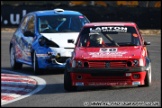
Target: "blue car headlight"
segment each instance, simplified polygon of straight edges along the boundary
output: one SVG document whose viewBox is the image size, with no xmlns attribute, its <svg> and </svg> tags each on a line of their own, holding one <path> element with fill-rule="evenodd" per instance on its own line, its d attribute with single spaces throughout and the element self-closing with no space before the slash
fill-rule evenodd
<svg viewBox="0 0 162 108">
<path fill-rule="evenodd" d="M 44 37 L 40 37 L 38 41 L 40 45 L 40 46 L 44 46 L 46 42 L 46 39 Z"/>
<path fill-rule="evenodd" d="M 40 45 L 40 46 L 44 46 L 45 45 L 49 47 L 58 47 L 56 48 L 60 47 L 54 42 L 50 40 L 49 40 L 46 38 L 42 36 L 43 37 L 40 37 L 38 41 Z"/>
</svg>

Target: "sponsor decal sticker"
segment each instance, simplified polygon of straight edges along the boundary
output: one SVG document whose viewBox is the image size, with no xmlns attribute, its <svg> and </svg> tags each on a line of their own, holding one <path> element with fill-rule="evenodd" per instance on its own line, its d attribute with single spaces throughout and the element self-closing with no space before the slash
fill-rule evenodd
<svg viewBox="0 0 162 108">
<path fill-rule="evenodd" d="M 115 26 L 117 27 L 97 27 L 93 29 L 94 28 L 90 28 L 90 32 L 127 32 L 127 27 L 121 27 Z"/>
<path fill-rule="evenodd" d="M 123 85 L 127 85 L 127 82 L 92 82 L 88 83 L 88 85 L 93 86 L 107 86 L 111 85 L 112 86 Z"/>
<path fill-rule="evenodd" d="M 79 18 L 85 18 L 83 16 L 79 16 Z"/>
<path fill-rule="evenodd" d="M 139 36 L 135 33 L 133 33 L 134 38 L 135 37 L 137 37 Z"/>
<path fill-rule="evenodd" d="M 121 57 L 125 54 L 128 53 L 126 52 L 122 51 L 124 52 L 117 51 L 117 48 L 101 48 L 99 52 L 89 52 L 88 54 L 93 57 Z"/>
<path fill-rule="evenodd" d="M 99 52 L 117 52 L 117 48 L 101 48 Z"/>
<path fill-rule="evenodd" d="M 36 54 L 37 57 L 47 57 L 49 55 L 47 54 Z"/>
</svg>

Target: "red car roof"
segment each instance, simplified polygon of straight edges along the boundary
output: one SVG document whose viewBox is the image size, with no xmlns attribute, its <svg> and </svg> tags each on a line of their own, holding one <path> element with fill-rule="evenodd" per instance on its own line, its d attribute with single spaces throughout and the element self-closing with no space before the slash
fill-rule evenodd
<svg viewBox="0 0 162 108">
<path fill-rule="evenodd" d="M 83 26 L 85 27 L 94 26 L 131 26 L 135 27 L 136 25 L 136 23 L 132 22 L 93 22 L 89 23 L 87 23 Z"/>
</svg>

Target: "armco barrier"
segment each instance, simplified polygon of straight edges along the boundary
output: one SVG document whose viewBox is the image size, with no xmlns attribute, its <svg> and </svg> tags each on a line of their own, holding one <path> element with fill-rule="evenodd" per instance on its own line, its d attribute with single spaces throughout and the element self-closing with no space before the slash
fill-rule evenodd
<svg viewBox="0 0 162 108">
<path fill-rule="evenodd" d="M 85 15 L 86 15 L 88 19 L 92 22 L 111 21 L 129 21 L 136 22 L 140 29 L 161 29 L 161 8 L 154 8 L 136 7 L 99 7 L 89 6 L 85 7 L 79 6 L 81 7 L 76 6 L 72 7 L 61 7 L 43 6 L 29 6 L 27 5 L 17 6 L 1 5 L 1 27 L 17 27 L 20 22 L 23 16 L 28 13 L 32 11 L 43 10 L 47 10 L 57 8 L 61 8 L 66 9 L 79 11 Z"/>
</svg>

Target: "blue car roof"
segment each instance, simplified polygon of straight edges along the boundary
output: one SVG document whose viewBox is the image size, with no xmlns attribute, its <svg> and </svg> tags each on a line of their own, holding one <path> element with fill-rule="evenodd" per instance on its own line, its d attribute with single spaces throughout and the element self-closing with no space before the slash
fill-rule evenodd
<svg viewBox="0 0 162 108">
<path fill-rule="evenodd" d="M 42 11 L 35 11 L 30 13 L 32 13 L 37 15 L 38 16 L 54 15 L 82 15 L 82 13 L 75 11 L 69 10 L 65 10 L 62 12 L 58 12 L 58 13 L 53 10 L 44 10 Z"/>
</svg>

